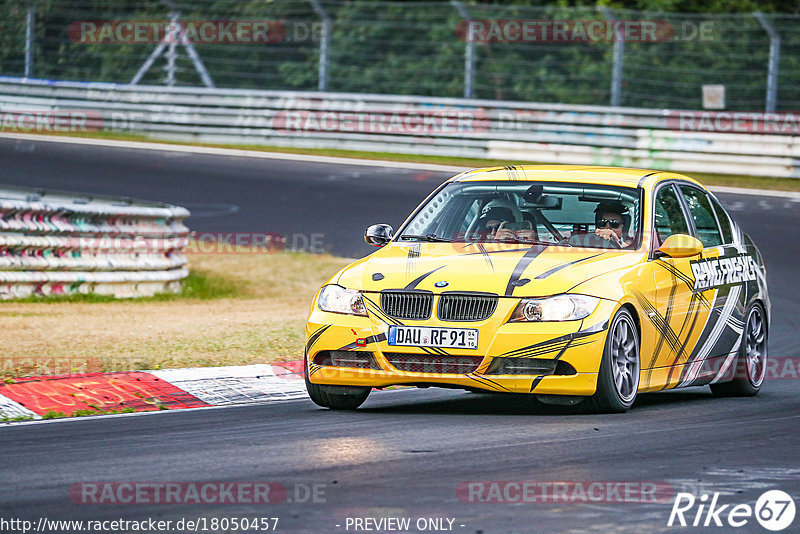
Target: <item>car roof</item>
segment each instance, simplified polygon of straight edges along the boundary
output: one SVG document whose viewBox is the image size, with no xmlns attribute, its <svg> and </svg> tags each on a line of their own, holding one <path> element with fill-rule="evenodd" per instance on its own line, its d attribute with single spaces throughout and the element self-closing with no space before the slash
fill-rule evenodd
<svg viewBox="0 0 800 534">
<path fill-rule="evenodd" d="M 699 182 L 689 177 L 679 174 L 663 171 L 629 168 L 596 166 L 560 165 L 510 165 L 506 166 L 476 169 L 466 171 L 449 179 L 454 182 L 477 181 L 545 181 L 602 184 L 618 186 L 651 188 L 656 184 L 669 179 L 683 180 L 702 186 Z"/>
</svg>

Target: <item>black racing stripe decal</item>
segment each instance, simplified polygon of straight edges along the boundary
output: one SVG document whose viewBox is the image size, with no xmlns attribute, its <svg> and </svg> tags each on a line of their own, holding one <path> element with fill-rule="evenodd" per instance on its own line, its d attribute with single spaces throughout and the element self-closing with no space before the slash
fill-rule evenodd
<svg viewBox="0 0 800 534">
<path fill-rule="evenodd" d="M 322 334 L 333 325 L 324 325 L 311 334 L 308 339 L 305 348 L 307 354 Z"/>
<path fill-rule="evenodd" d="M 682 353 L 685 349 L 697 323 L 697 320 L 699 316 L 699 306 L 695 306 L 696 300 L 692 300 L 690 303 L 690 307 L 686 319 L 688 319 L 690 313 L 692 316 L 692 321 L 685 339 L 681 347 L 681 351 Z M 662 389 L 666 389 L 672 382 L 673 377 L 678 361 L 677 357 L 673 362 L 666 383 Z M 684 378 L 684 373 L 688 372 L 688 365 L 684 365 L 681 374 L 678 378 L 680 381 Z M 693 308 L 697 307 L 696 310 Z"/>
<path fill-rule="evenodd" d="M 558 350 L 560 344 L 565 343 L 581 338 L 605 331 L 609 324 L 607 320 L 605 323 L 599 323 L 590 327 L 563 336 L 510 351 L 499 355 L 501 357 L 532 357 L 528 354 L 535 354 L 537 355 Z M 590 340 L 585 343 L 590 343 Z"/>
<path fill-rule="evenodd" d="M 660 266 L 671 272 L 675 276 L 684 282 L 690 290 L 694 291 L 694 281 L 684 273 L 672 265 L 660 259 L 659 259 L 654 263 Z M 698 293 L 700 301 L 706 308 L 710 308 L 710 304 L 705 296 L 700 291 Z"/>
<path fill-rule="evenodd" d="M 675 295 L 678 286 L 676 276 L 672 272 L 672 284 L 670 288 L 665 316 L 664 317 L 664 321 L 668 326 L 670 323 Z M 665 340 L 665 336 L 660 336 L 658 339 L 649 367 L 652 367 L 663 346 Z"/>
<path fill-rule="evenodd" d="M 505 292 L 505 296 L 512 296 L 515 288 L 514 282 L 518 281 L 527 268 L 546 248 L 545 246 L 537 245 L 533 245 L 518 262 L 513 271 L 509 279 Z"/>
<path fill-rule="evenodd" d="M 597 257 L 603 255 L 603 253 L 599 253 L 585 258 L 583 258 L 557 266 L 536 276 L 535 279 L 542 279 L 546 278 L 559 271 L 565 268 Z"/>
<path fill-rule="evenodd" d="M 451 355 L 444 350 L 440 348 L 436 347 L 426 347 L 420 346 L 416 348 L 419 348 L 423 350 L 427 353 L 432 355 L 445 356 L 449 356 Z"/>
<path fill-rule="evenodd" d="M 516 252 L 529 251 L 529 246 L 524 248 L 505 249 L 493 250 L 486 250 L 485 254 L 489 254 L 512 253 Z M 484 252 L 471 252 L 463 254 L 465 256 L 473 255 L 484 254 Z M 469 243 L 461 248 L 466 248 L 473 245 L 478 245 L 481 243 Z"/>
<path fill-rule="evenodd" d="M 376 316 L 378 319 L 387 324 L 392 324 L 396 325 L 405 326 L 401 322 L 385 314 L 378 304 L 373 301 L 366 296 L 362 294 L 362 298 L 365 304 L 367 311 Z"/>
<path fill-rule="evenodd" d="M 358 345 L 354 342 L 337 349 L 341 351 L 347 351 L 352 350 L 356 348 L 361 348 L 370 344 L 381 342 L 386 340 L 386 333 L 381 333 L 381 334 L 369 336 L 365 339 L 366 343 L 363 345 Z"/>
<path fill-rule="evenodd" d="M 681 367 L 680 372 L 679 381 L 683 381 L 688 373 L 690 365 L 696 361 L 700 352 L 719 321 L 722 319 L 722 309 L 726 301 L 722 300 L 718 306 L 712 306 L 705 328 L 701 333 L 691 353 L 684 364 Z M 714 305 L 717 301 L 722 296 L 729 299 L 730 287 L 728 288 L 718 288 L 716 292 Z M 712 346 L 708 357 L 715 353 L 714 349 L 724 333 L 726 326 L 720 333 L 716 343 Z M 721 295 L 724 291 L 725 295 Z M 677 364 L 677 360 L 673 364 Z"/>
<path fill-rule="evenodd" d="M 559 359 L 568 347 L 574 348 L 593 343 L 596 340 L 576 341 L 565 340 L 553 346 L 540 348 L 541 349 L 533 350 L 507 357 L 513 358 L 528 359 L 537 358 L 558 351 L 558 354 L 553 359 Z"/>
<path fill-rule="evenodd" d="M 484 386 L 493 386 L 488 389 L 496 389 L 494 390 L 502 389 L 508 391 L 512 391 L 501 384 L 495 382 L 483 376 L 473 374 L 469 373 L 464 376 L 475 381 Z"/>
<path fill-rule="evenodd" d="M 517 181 L 523 180 L 524 176 L 523 175 L 521 167 L 516 167 L 518 166 L 511 165 L 510 168 L 513 172 L 514 180 Z"/>
<path fill-rule="evenodd" d="M 480 252 L 484 258 L 487 264 L 492 270 L 494 273 L 494 268 L 492 260 L 485 247 L 482 243 L 478 243 L 477 245 L 479 249 Z"/>
<path fill-rule="evenodd" d="M 420 276 L 408 284 L 404 289 L 407 290 L 412 290 L 416 288 L 418 284 L 430 275 L 446 266 L 440 266 Z"/>
<path fill-rule="evenodd" d="M 544 377 L 542 376 L 538 376 L 532 381 L 531 386 L 529 392 L 533 392 L 533 391 L 539 384 Z"/>
<path fill-rule="evenodd" d="M 486 377 L 487 376 L 474 375 L 474 376 L 494 385 L 499 388 L 505 389 L 507 391 L 511 391 L 500 383 Z"/>
<path fill-rule="evenodd" d="M 679 352 L 681 345 L 677 335 L 665 319 L 649 301 L 639 291 L 632 291 L 640 305 L 645 309 L 647 317 L 660 334 L 666 341 L 674 352 L 680 357 L 681 353 Z M 651 360 L 650 368 L 653 366 L 652 362 L 655 358 L 657 354 L 654 354 Z"/>
<path fill-rule="evenodd" d="M 691 297 L 688 310 L 683 323 L 679 332 L 679 336 L 681 336 L 685 330 L 690 317 L 693 319 L 689 327 L 683 343 L 682 348 L 684 350 L 693 332 L 698 319 L 700 310 L 699 299 L 696 294 Z"/>
</svg>

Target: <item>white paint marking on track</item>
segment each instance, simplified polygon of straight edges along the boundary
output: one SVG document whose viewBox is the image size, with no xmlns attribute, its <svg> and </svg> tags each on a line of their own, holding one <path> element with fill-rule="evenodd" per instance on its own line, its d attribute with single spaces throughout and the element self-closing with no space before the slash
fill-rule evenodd
<svg viewBox="0 0 800 534">
<path fill-rule="evenodd" d="M 267 152 L 239 149 L 170 144 L 154 142 L 140 142 L 42 135 L 9 133 L 1 132 L 0 138 L 96 146 L 202 154 L 263 159 L 272 159 L 357 166 L 410 169 L 457 173 L 472 169 L 467 167 L 438 164 L 349 158 L 275 152 Z M 716 193 L 787 198 L 800 200 L 800 192 L 779 191 L 721 186 L 710 186 L 709 189 Z"/>
<path fill-rule="evenodd" d="M 159 370 L 146 371 L 212 405 L 223 405 L 297 399 L 307 397 L 304 380 L 298 375 L 282 367 L 265 364 L 255 364 L 257 365 Z"/>
<path fill-rule="evenodd" d="M 21 417 L 30 417 L 34 419 L 39 419 L 42 417 L 20 404 L 0 394 L 0 417 L 6 417 L 10 418 Z"/>
</svg>

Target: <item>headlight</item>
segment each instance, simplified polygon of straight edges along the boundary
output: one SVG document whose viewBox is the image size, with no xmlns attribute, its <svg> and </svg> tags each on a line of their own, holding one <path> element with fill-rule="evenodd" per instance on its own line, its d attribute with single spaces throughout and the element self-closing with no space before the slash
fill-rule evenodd
<svg viewBox="0 0 800 534">
<path fill-rule="evenodd" d="M 365 316 L 367 315 L 364 303 L 360 292 L 355 290 L 349 290 L 337 285 L 326 285 L 321 291 L 318 300 L 318 306 L 320 310 L 329 312 Z"/>
<path fill-rule="evenodd" d="M 578 320 L 589 316 L 596 308 L 600 300 L 599 298 L 581 295 L 559 295 L 548 298 L 530 299 L 523 299 L 514 311 L 509 322 L 533 322 Z"/>
</svg>

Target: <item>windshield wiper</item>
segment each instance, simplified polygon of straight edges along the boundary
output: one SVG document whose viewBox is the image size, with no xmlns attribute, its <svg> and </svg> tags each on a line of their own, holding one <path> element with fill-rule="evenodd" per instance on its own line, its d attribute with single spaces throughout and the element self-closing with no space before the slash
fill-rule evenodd
<svg viewBox="0 0 800 534">
<path fill-rule="evenodd" d="M 499 239 L 501 240 L 496 239 L 486 240 L 490 242 L 505 243 L 511 243 L 509 244 L 519 243 L 537 245 L 549 246 L 556 245 L 556 243 L 534 240 L 524 239 L 526 238 L 514 237 L 516 238 Z"/>
<path fill-rule="evenodd" d="M 432 234 L 418 235 L 406 234 L 400 235 L 400 239 L 413 239 L 430 242 L 451 242 L 451 240 Z"/>
</svg>

